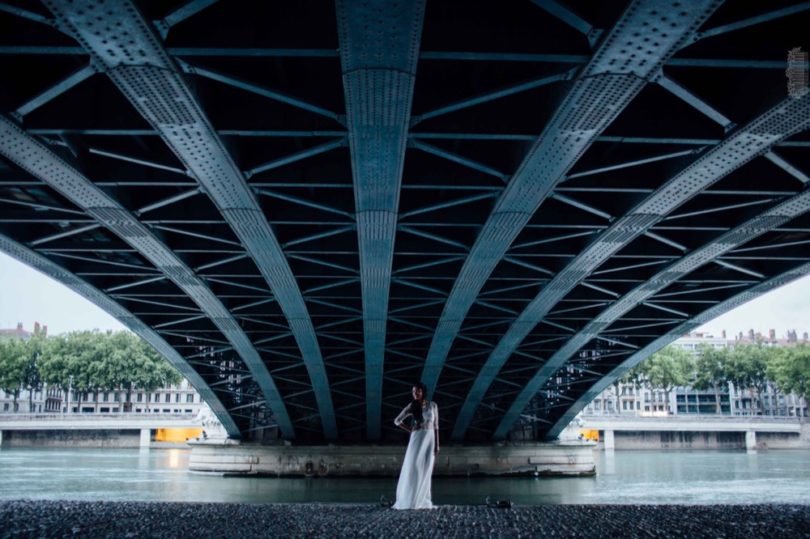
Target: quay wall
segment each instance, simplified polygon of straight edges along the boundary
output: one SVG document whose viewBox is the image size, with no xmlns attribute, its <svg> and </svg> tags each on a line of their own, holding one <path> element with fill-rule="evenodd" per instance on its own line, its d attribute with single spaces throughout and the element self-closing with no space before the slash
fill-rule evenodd
<svg viewBox="0 0 810 539">
<path fill-rule="evenodd" d="M 3 430 L 2 435 L 2 446 L 7 447 L 69 447 L 74 448 L 78 447 L 87 448 L 138 448 L 141 444 L 141 429 L 65 430 L 55 430 Z"/>
<path fill-rule="evenodd" d="M 797 432 L 767 432 L 757 431 L 747 433 L 743 431 L 716 431 L 646 430 L 642 431 L 620 430 L 611 431 L 612 435 L 602 429 L 597 449 L 609 448 L 612 442 L 612 449 L 623 450 L 688 449 L 704 450 L 721 449 L 810 449 L 810 422 L 801 423 L 801 430 Z"/>
</svg>

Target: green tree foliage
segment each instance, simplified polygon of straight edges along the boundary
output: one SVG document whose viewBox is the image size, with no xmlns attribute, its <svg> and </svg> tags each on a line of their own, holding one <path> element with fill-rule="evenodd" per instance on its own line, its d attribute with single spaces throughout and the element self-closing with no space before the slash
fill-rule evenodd
<svg viewBox="0 0 810 539">
<path fill-rule="evenodd" d="M 786 349 L 781 353 L 773 357 L 766 368 L 768 378 L 774 382 L 782 393 L 793 393 L 807 400 L 810 395 L 810 346 L 803 344 L 790 349 Z"/>
<path fill-rule="evenodd" d="M 17 339 L 0 339 L 0 389 L 13 397 L 14 408 L 17 409 L 17 399 L 25 381 L 27 368 L 27 358 L 25 342 Z"/>
<path fill-rule="evenodd" d="M 729 379 L 738 389 L 747 388 L 756 395 L 759 403 L 760 412 L 764 415 L 764 408 L 761 396 L 769 381 L 767 375 L 768 365 L 781 351 L 775 348 L 763 346 L 759 343 L 751 345 L 739 345 L 731 348 L 729 359 Z"/>
<path fill-rule="evenodd" d="M 29 403 L 28 411 L 33 411 L 33 398 L 34 392 L 42 389 L 42 380 L 38 366 L 38 362 L 45 348 L 46 337 L 41 334 L 37 334 L 24 343 L 24 361 L 25 365 L 22 382 L 22 387 L 28 391 Z"/>
<path fill-rule="evenodd" d="M 81 407 L 82 396 L 89 392 L 126 391 L 126 402 L 130 401 L 131 391 L 136 388 L 151 392 L 166 385 L 179 383 L 182 379 L 178 372 L 140 338 L 129 332 L 115 332 L 82 331 L 45 339 L 37 336 L 26 342 L 16 340 L 0 341 L 0 366 L 0 388 L 12 393 L 14 388 L 31 387 L 40 381 L 59 388 L 67 395 L 67 405 L 70 410 L 71 391 L 78 395 L 77 408 Z M 26 374 L 32 367 L 37 376 Z M 10 358 L 22 357 L 15 364 Z"/>
<path fill-rule="evenodd" d="M 666 395 L 666 405 L 669 410 L 670 393 L 675 387 L 688 385 L 692 380 L 694 369 L 694 359 L 691 354 L 679 348 L 668 346 L 655 353 L 638 366 L 639 372 L 650 386 L 663 389 Z"/>
<path fill-rule="evenodd" d="M 715 395 L 716 413 L 721 415 L 722 411 L 720 392 L 720 388 L 727 384 L 730 378 L 729 352 L 729 348 L 716 348 L 705 345 L 700 347 L 695 363 L 695 377 L 691 387 L 700 390 L 707 390 L 712 389 Z"/>
</svg>

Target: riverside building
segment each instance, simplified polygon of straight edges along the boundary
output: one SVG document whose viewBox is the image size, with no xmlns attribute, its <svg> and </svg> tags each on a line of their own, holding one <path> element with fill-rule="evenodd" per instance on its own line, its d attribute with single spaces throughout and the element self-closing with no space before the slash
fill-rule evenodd
<svg viewBox="0 0 810 539">
<path fill-rule="evenodd" d="M 583 409 L 583 415 L 628 414 L 651 416 L 697 414 L 721 414 L 741 416 L 759 415 L 762 409 L 767 416 L 807 417 L 808 409 L 806 400 L 794 394 L 785 395 L 769 384 L 759 396 L 744 388 L 736 388 L 732 382 L 719 388 L 718 395 L 712 390 L 699 390 L 689 387 L 679 387 L 671 390 L 668 401 L 666 391 L 627 383 L 619 383 L 606 388 Z M 672 346 L 679 347 L 697 356 L 704 347 L 722 348 L 744 344 L 754 344 L 761 343 L 766 346 L 792 346 L 798 344 L 810 344 L 807 331 L 800 335 L 791 329 L 784 338 L 777 338 L 775 330 L 771 329 L 766 336 L 751 330 L 747 333 L 739 333 L 732 339 L 727 338 L 725 331 L 718 337 L 703 333 L 691 333 L 673 342 Z"/>
</svg>

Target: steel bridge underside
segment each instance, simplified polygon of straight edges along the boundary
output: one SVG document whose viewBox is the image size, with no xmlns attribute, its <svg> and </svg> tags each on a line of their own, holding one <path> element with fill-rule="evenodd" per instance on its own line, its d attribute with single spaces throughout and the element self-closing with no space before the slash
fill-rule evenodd
<svg viewBox="0 0 810 539">
<path fill-rule="evenodd" d="M 298 443 L 400 441 L 391 420 L 408 401 L 412 383 L 423 381 L 440 407 L 443 438 L 477 443 L 523 436 L 552 438 L 602 389 L 662 346 L 730 309 L 810 272 L 810 96 L 807 91 L 807 57 L 810 2 L 726 3 L 718 0 L 601 2 L 538 0 L 492 4 L 452 0 L 248 2 L 218 1 L 0 0 L 0 249 L 82 294 L 148 341 L 190 380 L 233 436 L 261 440 L 275 434 Z"/>
</svg>

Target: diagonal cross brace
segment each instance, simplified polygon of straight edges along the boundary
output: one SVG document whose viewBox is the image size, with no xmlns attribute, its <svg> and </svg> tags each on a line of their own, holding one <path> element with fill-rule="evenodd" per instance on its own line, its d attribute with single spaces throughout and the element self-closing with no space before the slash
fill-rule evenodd
<svg viewBox="0 0 810 539">
<path fill-rule="evenodd" d="M 804 191 L 770 208 L 727 232 L 657 273 L 646 282 L 638 286 L 608 307 L 552 355 L 547 362 L 549 369 L 543 368 L 544 374 L 555 367 L 561 368 L 584 346 L 604 329 L 609 327 L 628 312 L 651 298 L 656 294 L 700 267 L 776 228 L 810 211 L 810 191 Z M 552 373 L 540 385 L 545 384 Z"/>
<path fill-rule="evenodd" d="M 605 309 L 553 354 L 537 375 L 539 378 L 532 385 L 539 384 L 539 389 L 584 346 L 628 312 L 649 299 L 659 292 L 685 276 L 689 273 L 767 232 L 805 213 L 810 211 L 810 191 L 805 191 L 774 206 L 757 216 L 743 223 L 660 271 L 646 282 L 638 286 L 610 305 Z M 463 437 L 463 432 L 459 431 L 453 434 Z"/>
<path fill-rule="evenodd" d="M 366 435 L 369 440 L 378 440 L 381 434 L 382 383 L 389 295 L 400 192 L 418 56 L 425 6 L 424 0 L 398 3 L 396 8 L 385 0 L 364 1 L 356 0 L 337 0 L 338 29 L 354 187 L 363 313 L 366 380 Z"/>
<path fill-rule="evenodd" d="M 294 434 L 283 402 L 258 353 L 252 346 L 244 333 L 219 300 L 185 263 L 130 213 L 80 173 L 62 160 L 49 149 L 25 133 L 7 118 L 0 116 L 0 154 L 48 185 L 93 217 L 131 246 L 161 271 L 191 298 L 229 340 L 247 366 L 263 383 L 259 384 L 285 435 L 290 437 Z M 143 336 L 186 375 L 190 375 L 189 368 L 184 359 L 178 360 L 176 351 L 156 339 L 157 334 L 110 298 L 76 277 L 52 263 L 48 264 L 39 256 L 6 242 L 7 250 L 62 282 L 99 305 L 139 334 Z M 221 406 L 215 399 L 211 407 Z M 213 396 L 202 386 L 206 395 Z"/>
<path fill-rule="evenodd" d="M 692 39 L 697 29 L 719 5 L 720 1 L 702 0 L 691 3 L 689 12 L 684 11 L 676 15 L 675 26 L 659 34 L 660 2 L 653 0 L 635 0 L 626 10 L 612 31 L 606 36 L 590 61 L 576 77 L 571 90 L 558 108 L 502 193 L 477 238 L 456 280 L 436 328 L 421 378 L 432 395 L 447 356 L 469 310 L 489 276 L 536 211 L 586 150 L 647 83 L 651 82 L 666 61 Z M 469 409 L 461 413 L 469 415 Z"/>
<path fill-rule="evenodd" d="M 335 413 L 323 360 L 312 322 L 300 290 L 281 247 L 252 191 L 194 96 L 187 82 L 144 17 L 130 1 L 102 4 L 87 0 L 79 0 L 69 3 L 47 0 L 45 4 L 54 14 L 56 18 L 91 55 L 141 115 L 149 122 L 194 178 L 199 182 L 241 242 L 270 287 L 288 321 L 301 352 L 313 386 L 325 437 L 330 440 L 338 438 Z M 252 346 L 244 335 L 245 346 Z M 98 24 L 98 17 L 103 17 L 104 23 Z"/>
<path fill-rule="evenodd" d="M 581 410 L 606 388 L 613 384 L 615 380 L 622 377 L 630 370 L 656 352 L 696 328 L 746 303 L 787 284 L 810 274 L 810 262 L 788 271 L 759 284 L 705 311 L 689 321 L 674 328 L 635 353 L 607 374 L 603 376 L 574 402 L 546 433 L 547 440 L 556 438 Z"/>
<path fill-rule="evenodd" d="M 113 316 L 127 328 L 147 342 L 186 378 L 209 406 L 230 437 L 239 438 L 241 433 L 239 429 L 216 394 L 195 369 L 168 343 L 156 332 L 133 314 L 100 290 L 36 252 L 4 235 L 0 234 L 0 251 L 54 279 Z"/>
<path fill-rule="evenodd" d="M 670 213 L 727 175 L 756 157 L 764 154 L 780 141 L 810 126 L 810 93 L 798 99 L 789 98 L 734 133 L 664 184 L 624 216 L 617 220 L 552 280 L 527 306 L 493 352 L 504 362 L 536 324 L 540 322 L 560 300 L 609 258 L 662 220 Z M 523 389 L 502 419 L 495 433 L 495 438 L 503 438 L 532 397 L 564 362 L 561 355 L 545 363 Z M 674 267 L 681 272 L 691 271 L 689 264 L 699 264 L 708 257 L 712 259 L 726 251 L 723 243 L 715 243 L 678 262 Z M 789 215 L 791 211 L 803 211 L 807 203 L 802 197 L 777 211 Z M 614 308 L 620 313 L 623 302 L 630 300 L 625 295 Z M 594 328 L 605 328 L 604 322 L 595 322 Z M 765 222 L 779 219 L 766 215 Z"/>
</svg>

